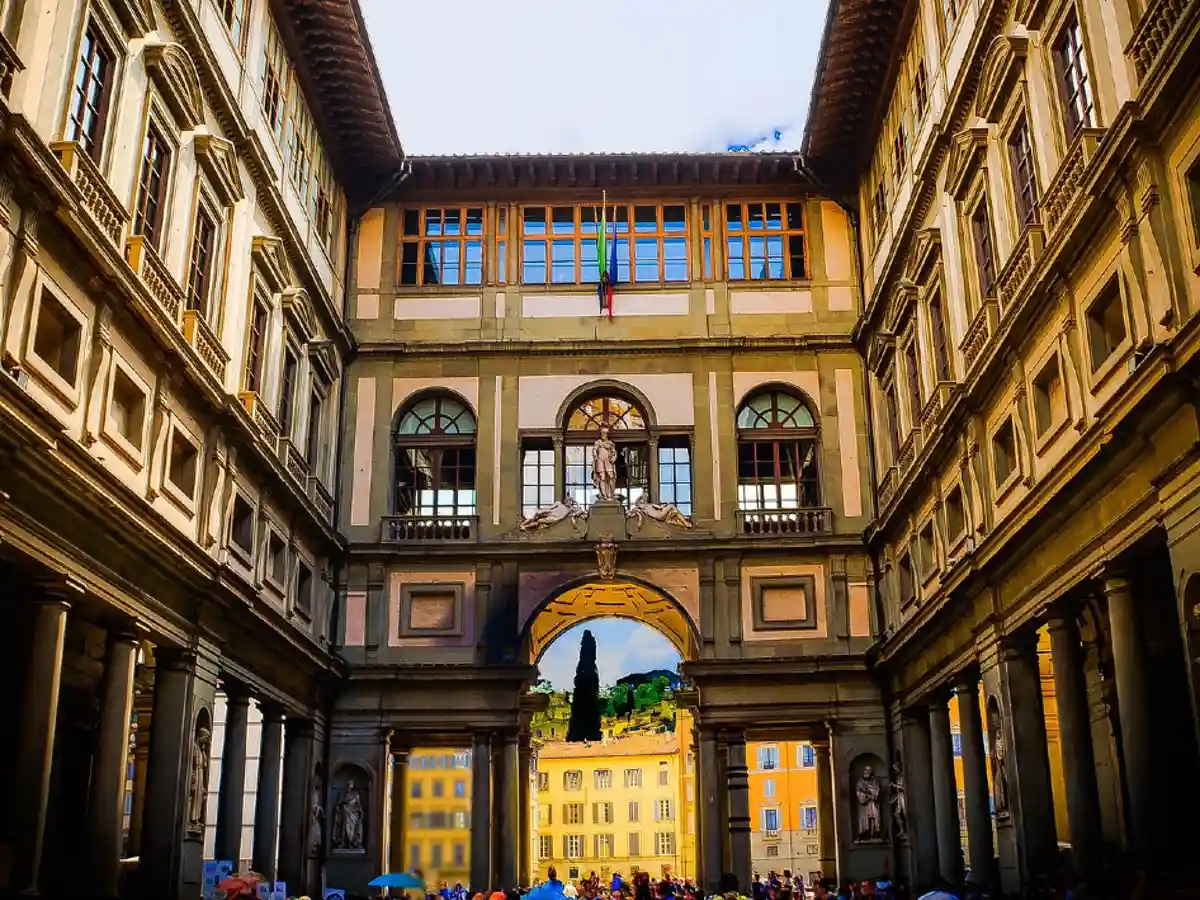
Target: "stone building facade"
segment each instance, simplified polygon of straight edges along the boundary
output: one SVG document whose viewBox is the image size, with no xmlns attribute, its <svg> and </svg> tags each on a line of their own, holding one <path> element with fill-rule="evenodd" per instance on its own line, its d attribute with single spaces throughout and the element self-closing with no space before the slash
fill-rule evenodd
<svg viewBox="0 0 1200 900">
<path fill-rule="evenodd" d="M 266 0 L 31 0 L 0 4 L 0 356 L 0 716 L 7 725 L 0 755 L 0 891 L 195 898 L 200 890 L 218 686 L 228 695 L 215 840 L 218 856 L 237 861 L 245 818 L 255 818 L 253 865 L 310 891 L 319 889 L 320 851 L 309 838 L 312 798 L 321 793 L 330 695 L 341 665 L 330 652 L 333 574 L 341 548 L 333 522 L 338 406 L 351 337 L 345 326 L 347 225 L 401 164 L 402 156 L 353 2 L 267 4 Z M 256 803 L 243 814 L 248 706 L 253 697 L 262 714 Z M 334 55 L 322 36 L 335 27 L 344 37 Z M 140 857 L 136 871 L 122 875 L 121 857 Z"/>
<path fill-rule="evenodd" d="M 1200 421 L 1196 358 L 1200 328 L 1200 135 L 1196 42 L 1200 5 L 1189 2 L 924 0 L 886 5 L 833 2 L 804 150 L 806 163 L 834 189 L 856 198 L 864 287 L 863 317 L 854 334 L 867 364 L 879 509 L 867 537 L 878 574 L 882 640 L 872 658 L 889 706 L 894 750 L 907 780 L 908 826 L 898 846 L 915 880 L 962 873 L 947 703 L 955 695 L 960 723 L 968 865 L 974 882 L 997 874 L 1008 892 L 1052 874 L 1068 841 L 1076 869 L 1092 879 L 1123 854 L 1156 874 L 1188 866 L 1197 831 L 1192 816 L 1162 814 L 1165 797 L 1177 811 L 1192 808 L 1198 777 L 1195 665 L 1200 589 Z M 1054 706 L 1061 746 L 1062 784 L 1048 763 L 1047 708 Z M 1037 654 L 1039 640 L 1050 643 L 1053 689 L 1042 689 Z M 1066 834 L 1055 827 L 1055 794 L 1066 802 Z M 875 61 L 884 54 L 894 62 L 886 73 Z"/>
<path fill-rule="evenodd" d="M 334 796 L 350 781 L 370 786 L 365 847 L 330 857 L 330 884 L 355 885 L 367 871 L 402 865 L 403 824 L 386 786 L 399 784 L 408 746 L 473 746 L 472 884 L 516 882 L 530 873 L 527 810 L 528 720 L 540 695 L 527 694 L 541 652 L 564 628 L 600 615 L 625 615 L 658 627 L 681 650 L 698 739 L 699 870 L 714 885 L 723 871 L 752 873 L 746 740 L 812 739 L 822 771 L 822 869 L 866 876 L 883 870 L 890 846 L 883 829 L 856 842 L 833 804 L 850 804 L 850 787 L 867 764 L 886 782 L 887 720 L 863 658 L 875 634 L 874 583 L 863 535 L 873 511 L 864 368 L 851 336 L 860 313 L 850 221 L 789 154 L 412 158 L 409 179 L 361 223 L 349 316 L 359 351 L 348 372 L 341 496 L 349 553 L 341 646 L 349 673 L 335 703 L 329 765 Z M 603 221 L 615 239 L 616 284 L 610 315 L 597 291 L 596 241 Z M 592 480 L 595 454 L 615 456 L 615 500 L 602 500 Z"/>
</svg>

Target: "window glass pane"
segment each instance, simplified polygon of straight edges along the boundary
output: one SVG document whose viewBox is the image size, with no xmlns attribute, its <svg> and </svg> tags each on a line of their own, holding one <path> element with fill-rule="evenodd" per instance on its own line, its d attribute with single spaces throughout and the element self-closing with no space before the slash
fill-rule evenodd
<svg viewBox="0 0 1200 900">
<path fill-rule="evenodd" d="M 635 231 L 642 233 L 653 233 L 658 230 L 657 221 L 657 207 L 653 206 L 637 206 L 635 209 Z"/>
<path fill-rule="evenodd" d="M 583 283 L 598 282 L 600 277 L 597 256 L 597 241 L 593 239 L 586 239 L 581 242 L 581 273 L 580 278 Z"/>
<path fill-rule="evenodd" d="M 727 230 L 732 233 L 740 233 L 742 229 L 742 209 L 740 204 L 728 204 L 726 210 L 727 221 L 726 226 Z"/>
<path fill-rule="evenodd" d="M 744 280 L 746 276 L 743 255 L 743 240 L 739 237 L 732 237 L 727 239 L 727 252 L 729 275 L 730 280 Z"/>
<path fill-rule="evenodd" d="M 747 226 L 750 231 L 760 231 L 764 230 L 765 224 L 765 216 L 763 204 L 747 204 L 747 215 L 748 219 Z"/>
<path fill-rule="evenodd" d="M 626 234 L 629 230 L 628 220 L 629 212 L 628 207 L 621 205 L 610 211 L 610 215 L 614 232 L 620 234 Z"/>
<path fill-rule="evenodd" d="M 546 243 L 542 241 L 524 241 L 523 246 L 523 263 L 522 280 L 526 283 L 543 284 L 547 282 L 546 255 Z"/>
<path fill-rule="evenodd" d="M 770 236 L 767 240 L 768 266 L 767 278 L 782 279 L 784 275 L 783 240 L 782 236 Z"/>
<path fill-rule="evenodd" d="M 711 238 L 705 237 L 702 242 L 703 270 L 703 279 L 712 279 L 712 255 Z"/>
<path fill-rule="evenodd" d="M 464 245 L 466 254 L 464 283 L 475 285 L 482 283 L 483 271 L 483 246 L 481 241 L 469 241 Z"/>
<path fill-rule="evenodd" d="M 665 273 L 663 278 L 667 281 L 686 281 L 688 276 L 687 263 L 687 242 L 685 238 L 667 238 L 663 240 L 664 258 L 664 265 Z"/>
<path fill-rule="evenodd" d="M 523 233 L 531 235 L 538 235 L 546 233 L 546 213 L 544 208 L 540 207 L 528 207 L 523 210 Z"/>
<path fill-rule="evenodd" d="M 762 279 L 766 277 L 766 242 L 764 237 L 758 236 L 751 236 L 749 240 L 750 259 L 749 264 L 749 278 L 754 279 Z"/>
<path fill-rule="evenodd" d="M 407 242 L 402 245 L 402 253 L 401 276 L 400 281 L 402 285 L 416 285 L 418 281 L 418 268 L 417 261 L 419 248 L 417 243 Z"/>
<path fill-rule="evenodd" d="M 442 232 L 441 216 L 443 212 L 439 209 L 427 209 L 425 213 L 425 236 L 440 236 Z"/>
<path fill-rule="evenodd" d="M 786 205 L 787 219 L 787 228 L 790 230 L 801 230 L 803 226 L 802 205 L 797 203 L 790 203 Z"/>
<path fill-rule="evenodd" d="M 651 282 L 659 280 L 658 240 L 651 238 L 641 238 L 636 240 L 636 255 L 635 280 L 641 282 Z"/>
<path fill-rule="evenodd" d="M 423 283 L 428 285 L 441 283 L 441 245 L 436 243 L 429 243 L 425 245 Z"/>
<path fill-rule="evenodd" d="M 663 209 L 663 230 L 670 233 L 681 232 L 685 232 L 685 214 L 683 205 L 677 206 L 665 206 Z"/>
<path fill-rule="evenodd" d="M 802 235 L 789 235 L 788 240 L 788 257 L 790 278 L 806 278 L 806 269 L 804 239 Z"/>
<path fill-rule="evenodd" d="M 552 245 L 552 283 L 575 283 L 575 240 L 553 240 Z"/>
<path fill-rule="evenodd" d="M 403 233 L 407 236 L 419 236 L 419 225 L 420 211 L 416 209 L 405 210 L 404 216 Z"/>
<path fill-rule="evenodd" d="M 460 258 L 461 248 L 459 242 L 445 242 L 442 247 L 443 254 L 442 267 L 442 284 L 457 285 L 461 281 Z"/>
<path fill-rule="evenodd" d="M 552 229 L 554 234 L 573 234 L 575 230 L 575 222 L 574 215 L 575 211 L 573 207 L 554 207 L 552 210 Z"/>
<path fill-rule="evenodd" d="M 461 234 L 461 211 L 457 209 L 448 209 L 444 211 L 443 224 L 443 233 L 448 236 L 456 236 Z"/>
<path fill-rule="evenodd" d="M 470 208 L 466 210 L 466 234 L 475 236 L 483 234 L 483 208 Z"/>
<path fill-rule="evenodd" d="M 766 226 L 768 230 L 779 231 L 783 228 L 781 204 L 775 203 L 771 203 L 766 205 Z"/>
<path fill-rule="evenodd" d="M 628 283 L 630 279 L 629 238 L 615 238 L 617 257 L 617 281 L 623 283 Z"/>
</svg>

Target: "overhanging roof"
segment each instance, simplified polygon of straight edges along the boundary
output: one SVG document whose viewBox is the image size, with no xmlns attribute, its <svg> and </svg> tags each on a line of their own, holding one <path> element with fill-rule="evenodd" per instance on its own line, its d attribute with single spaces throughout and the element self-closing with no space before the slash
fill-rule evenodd
<svg viewBox="0 0 1200 900">
<path fill-rule="evenodd" d="M 345 187 L 352 207 L 371 199 L 401 165 L 404 155 L 358 0 L 271 0 L 271 7 L 282 38 L 294 64 L 336 174 Z"/>
<path fill-rule="evenodd" d="M 729 152 L 725 153 L 615 153 L 415 156 L 408 158 L 413 170 L 402 191 L 477 190 L 601 189 L 638 190 L 655 188 L 777 186 L 803 193 L 817 188 L 808 174 L 798 165 L 795 153 Z"/>
<path fill-rule="evenodd" d="M 802 152 L 806 164 L 825 182 L 842 185 L 854 180 L 869 162 L 880 120 L 885 89 L 893 82 L 904 36 L 912 22 L 917 4 L 911 0 L 830 0 L 815 77 Z"/>
</svg>

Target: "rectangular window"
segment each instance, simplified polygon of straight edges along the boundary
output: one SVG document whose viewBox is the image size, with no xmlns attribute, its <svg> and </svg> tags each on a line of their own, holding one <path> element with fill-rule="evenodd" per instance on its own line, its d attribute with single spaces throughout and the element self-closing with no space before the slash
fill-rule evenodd
<svg viewBox="0 0 1200 900">
<path fill-rule="evenodd" d="M 811 830 L 817 828 L 817 806 L 805 805 L 800 807 L 800 820 L 802 828 Z"/>
<path fill-rule="evenodd" d="M 287 576 L 288 547 L 284 539 L 273 529 L 268 529 L 267 552 L 267 568 L 266 573 L 273 582 L 282 589 L 285 585 Z"/>
<path fill-rule="evenodd" d="M 568 859 L 578 859 L 583 857 L 583 835 L 564 835 L 563 841 L 564 849 L 564 857 Z"/>
<path fill-rule="evenodd" d="M 578 825 L 584 823 L 584 803 L 569 803 L 563 805 L 563 823 L 567 825 Z"/>
<path fill-rule="evenodd" d="M 142 449 L 147 396 L 144 390 L 119 366 L 114 366 L 111 401 L 109 409 L 109 420 L 118 434 L 137 450 Z"/>
<path fill-rule="evenodd" d="M 910 428 L 919 424 L 923 401 L 922 396 L 916 340 L 914 338 L 907 346 L 905 350 L 905 366 L 906 376 L 910 398 Z"/>
<path fill-rule="evenodd" d="M 1200 248 L 1200 159 L 1196 159 L 1189 168 L 1186 174 L 1186 184 L 1188 205 L 1191 215 L 1192 237 L 1194 246 Z"/>
<path fill-rule="evenodd" d="M 810 769 L 815 767 L 815 750 L 811 744 L 804 743 L 798 746 L 798 768 Z"/>
<path fill-rule="evenodd" d="M 930 328 L 933 346 L 936 377 L 939 382 L 947 382 L 951 380 L 950 353 L 944 307 L 940 291 L 936 291 L 929 300 L 928 309 L 930 321 Z"/>
<path fill-rule="evenodd" d="M 323 424 L 324 396 L 322 392 L 314 388 L 310 396 L 309 409 L 308 429 L 306 445 L 306 459 L 311 469 L 315 474 L 321 467 L 321 451 L 323 439 Z"/>
<path fill-rule="evenodd" d="M 779 754 L 778 747 L 772 745 L 770 746 L 760 746 L 757 752 L 758 762 L 760 770 L 774 770 L 779 768 Z"/>
<path fill-rule="evenodd" d="M 624 770 L 624 787 L 629 788 L 642 787 L 642 770 L 639 768 L 628 768 Z"/>
<path fill-rule="evenodd" d="M 934 536 L 932 522 L 928 522 L 920 531 L 918 535 L 918 553 L 922 576 L 928 578 L 936 570 L 936 561 L 934 553 Z"/>
<path fill-rule="evenodd" d="M 952 753 L 955 758 L 961 758 L 962 754 L 962 738 L 961 733 L 957 731 L 953 731 L 951 735 L 952 743 Z"/>
<path fill-rule="evenodd" d="M 640 833 L 636 832 L 630 832 L 628 835 L 628 855 L 631 857 L 636 857 L 640 855 Z"/>
<path fill-rule="evenodd" d="M 688 281 L 688 246 L 686 208 L 682 205 L 640 205 L 618 204 L 610 207 L 604 215 L 598 206 L 524 207 L 521 211 L 522 282 L 528 284 L 581 284 L 598 283 L 600 276 L 599 242 L 602 223 L 607 227 L 607 236 L 604 265 L 608 268 L 616 257 L 615 282 L 668 283 Z"/>
<path fill-rule="evenodd" d="M 669 768 L 666 762 L 659 763 L 658 776 L 658 786 L 669 786 Z"/>
<path fill-rule="evenodd" d="M 776 786 L 774 778 L 768 778 L 763 780 L 763 791 L 764 797 L 773 797 L 775 794 L 775 788 Z"/>
<path fill-rule="evenodd" d="M 768 857 L 778 857 L 779 853 L 779 845 L 775 843 L 765 846 L 765 855 Z"/>
<path fill-rule="evenodd" d="M 655 811 L 655 817 L 656 821 L 674 821 L 674 808 L 672 799 L 661 799 L 656 802 Z"/>
<path fill-rule="evenodd" d="M 964 533 L 966 528 L 966 521 L 964 501 L 961 487 L 956 484 L 946 497 L 946 530 L 950 542 L 954 541 Z"/>
<path fill-rule="evenodd" d="M 711 204 L 705 203 L 701 205 L 701 247 L 703 279 L 707 281 L 712 280 L 713 276 L 713 224 Z"/>
<path fill-rule="evenodd" d="M 728 278 L 732 280 L 799 280 L 807 277 L 803 206 L 799 203 L 730 203 L 725 206 L 726 218 L 725 222 Z"/>
<path fill-rule="evenodd" d="M 232 544 L 243 551 L 247 556 L 252 556 L 254 549 L 254 507 L 240 494 L 235 494 L 230 529 L 230 539 Z"/>
<path fill-rule="evenodd" d="M 214 216 L 202 204 L 198 206 L 193 231 L 191 257 L 189 268 L 188 291 L 188 309 L 195 310 L 207 318 L 209 314 L 208 306 L 213 272 L 213 266 L 217 237 L 217 224 Z"/>
<path fill-rule="evenodd" d="M 685 436 L 668 436 L 660 439 L 658 448 L 659 492 L 658 502 L 664 504 L 674 504 L 685 515 L 690 516 L 692 512 L 692 498 L 690 440 Z"/>
<path fill-rule="evenodd" d="M 422 782 L 415 780 L 411 781 L 410 796 L 414 798 L 421 798 L 422 794 Z"/>
<path fill-rule="evenodd" d="M 410 208 L 403 211 L 400 256 L 400 284 L 405 286 L 478 285 L 483 284 L 483 264 L 485 211 L 483 207 L 462 207 L 458 208 Z"/>
<path fill-rule="evenodd" d="M 409 861 L 409 867 L 413 870 L 419 869 L 421 865 L 421 848 L 419 844 L 410 844 Z"/>
<path fill-rule="evenodd" d="M 269 308 L 261 297 L 256 293 L 250 320 L 250 330 L 248 346 L 246 374 L 246 391 L 261 392 L 263 385 L 263 368 L 266 349 L 267 329 L 269 317 Z"/>
<path fill-rule="evenodd" d="M 291 437 L 295 402 L 295 396 L 299 374 L 299 359 L 296 351 L 289 342 L 285 347 L 281 383 L 278 417 L 282 437 Z"/>
<path fill-rule="evenodd" d="M 1126 325 L 1119 278 L 1112 278 L 1088 308 L 1085 316 L 1088 348 L 1092 371 L 1096 372 L 1117 350 L 1126 340 L 1128 333 Z"/>
<path fill-rule="evenodd" d="M 523 443 L 522 488 L 522 513 L 525 518 L 533 516 L 537 511 L 551 507 L 555 501 L 556 458 L 551 441 L 542 439 L 531 439 Z"/>
<path fill-rule="evenodd" d="M 986 194 L 980 199 L 971 215 L 971 226 L 981 298 L 990 298 L 995 297 L 996 272 L 994 250 L 988 213 Z"/>
<path fill-rule="evenodd" d="M 598 769 L 594 771 L 594 784 L 596 789 L 610 789 L 612 786 L 612 773 L 611 769 Z"/>
<path fill-rule="evenodd" d="M 910 554 L 906 552 L 900 556 L 897 564 L 899 576 L 900 600 L 902 608 L 915 600 L 915 582 L 912 563 Z"/>
<path fill-rule="evenodd" d="M 762 811 L 762 826 L 764 831 L 775 832 L 779 830 L 779 808 L 764 808 Z"/>
<path fill-rule="evenodd" d="M 634 800 L 635 801 L 629 801 L 628 808 L 628 821 L 631 823 L 635 823 L 640 821 L 640 806 L 638 801 Z"/>
<path fill-rule="evenodd" d="M 539 835 L 539 859 L 546 860 L 553 858 L 553 835 Z"/>
<path fill-rule="evenodd" d="M 889 384 L 884 387 L 886 426 L 889 438 L 892 464 L 896 463 L 899 453 L 900 442 L 899 435 L 899 420 L 898 407 L 894 384 Z"/>
<path fill-rule="evenodd" d="M 33 352 L 55 372 L 64 382 L 72 387 L 76 386 L 83 337 L 82 326 L 60 301 L 47 290 L 43 289 L 41 293 L 34 336 Z"/>
<path fill-rule="evenodd" d="M 245 0 L 218 0 L 217 4 L 220 15 L 229 33 L 233 43 L 240 51 L 243 30 L 245 10 Z"/>
<path fill-rule="evenodd" d="M 181 431 L 177 428 L 172 431 L 169 459 L 168 478 L 172 485 L 188 498 L 194 500 L 198 476 L 199 448 Z"/>
<path fill-rule="evenodd" d="M 549 791 L 549 773 L 545 772 L 537 772 L 537 787 L 539 792 Z"/>
<path fill-rule="evenodd" d="M 1000 427 L 992 438 L 992 450 L 995 488 L 999 488 L 1007 483 L 1010 477 L 1017 471 L 1018 465 L 1014 423 L 1010 416 Z"/>
<path fill-rule="evenodd" d="M 614 807 L 612 803 L 593 803 L 593 824 L 611 824 L 614 820 Z"/>
<path fill-rule="evenodd" d="M 437 779 L 432 782 L 432 797 L 440 797 L 444 796 L 444 784 L 441 779 Z"/>
<path fill-rule="evenodd" d="M 454 796 L 457 798 L 466 798 L 466 785 L 465 780 L 459 779 L 454 781 Z"/>
<path fill-rule="evenodd" d="M 311 617 L 313 602 L 314 580 L 312 571 L 306 563 L 300 562 L 297 568 L 297 574 L 295 600 L 296 608 L 305 615 Z"/>
<path fill-rule="evenodd" d="M 1017 215 L 1019 223 L 1023 226 L 1036 222 L 1037 218 L 1038 188 L 1030 135 L 1027 118 L 1023 114 L 1009 135 L 1008 146 Z"/>
<path fill-rule="evenodd" d="M 500 205 L 497 210 L 497 253 L 495 282 L 502 285 L 507 282 L 507 226 L 508 210 L 506 206 Z"/>
<path fill-rule="evenodd" d="M 282 149 L 283 143 L 287 100 L 291 87 L 291 70 L 282 41 L 273 19 L 269 17 L 268 22 L 264 56 L 263 90 L 262 105 L 265 116 L 278 144 Z"/>
<path fill-rule="evenodd" d="M 1072 140 L 1083 127 L 1093 127 L 1096 121 L 1092 89 L 1080 22 L 1076 14 L 1072 11 L 1053 47 L 1053 52 L 1058 78 L 1060 95 L 1065 113 L 1067 136 Z"/>
<path fill-rule="evenodd" d="M 76 142 L 94 161 L 100 161 L 112 96 L 115 58 L 101 34 L 95 22 L 89 21 L 83 34 L 72 87 L 66 139 Z"/>
<path fill-rule="evenodd" d="M 165 216 L 167 187 L 172 155 L 171 147 L 162 136 L 157 126 L 151 123 L 144 138 L 141 164 L 131 233 L 143 235 L 154 247 L 158 249 Z"/>
<path fill-rule="evenodd" d="M 656 832 L 655 839 L 656 855 L 661 856 L 673 856 L 675 852 L 675 840 L 676 836 L 674 832 Z"/>
<path fill-rule="evenodd" d="M 1062 420 L 1066 413 L 1064 388 L 1060 370 L 1058 354 L 1054 352 L 1034 378 L 1032 388 L 1034 415 L 1034 427 L 1036 436 L 1041 437 L 1047 433 Z"/>
</svg>

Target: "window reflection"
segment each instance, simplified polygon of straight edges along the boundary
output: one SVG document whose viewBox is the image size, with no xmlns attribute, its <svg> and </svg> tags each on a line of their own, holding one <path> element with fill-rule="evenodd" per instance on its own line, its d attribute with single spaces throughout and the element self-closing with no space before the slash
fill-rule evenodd
<svg viewBox="0 0 1200 900">
<path fill-rule="evenodd" d="M 738 436 L 738 503 L 741 510 L 785 510 L 820 506 L 820 497 L 817 458 L 818 447 L 816 426 L 811 411 L 798 397 L 784 391 L 770 390 L 754 395 L 743 404 L 737 416 Z"/>
<path fill-rule="evenodd" d="M 798 203 L 728 203 L 726 207 L 726 249 L 728 277 L 732 280 L 766 280 L 799 279 L 807 277 L 803 225 L 803 206 Z"/>
<path fill-rule="evenodd" d="M 403 212 L 399 261 L 399 284 L 406 286 L 459 285 L 477 285 L 483 283 L 483 241 L 485 214 L 483 207 L 407 209 Z"/>
<path fill-rule="evenodd" d="M 401 416 L 395 434 L 395 474 L 393 506 L 396 514 L 430 517 L 476 515 L 476 478 L 475 419 L 473 413 L 460 401 L 448 395 L 426 395 L 410 405 Z"/>
</svg>

